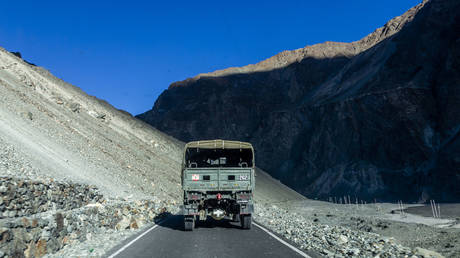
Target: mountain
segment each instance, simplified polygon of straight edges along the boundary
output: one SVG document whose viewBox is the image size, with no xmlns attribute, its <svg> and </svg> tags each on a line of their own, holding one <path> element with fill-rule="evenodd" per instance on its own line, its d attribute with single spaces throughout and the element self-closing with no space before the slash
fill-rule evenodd
<svg viewBox="0 0 460 258">
<path fill-rule="evenodd" d="M 371 200 L 402 200 L 423 202 L 429 199 L 448 201 L 460 201 L 460 57 L 460 0 L 430 0 L 421 3 L 359 41 L 348 43 L 328 42 L 282 53 L 256 64 L 213 72 L 171 84 L 159 97 L 151 110 L 137 116 L 154 127 L 183 141 L 218 138 L 248 141 L 255 145 L 257 165 L 307 197 L 322 198 L 349 195 Z"/>
</svg>

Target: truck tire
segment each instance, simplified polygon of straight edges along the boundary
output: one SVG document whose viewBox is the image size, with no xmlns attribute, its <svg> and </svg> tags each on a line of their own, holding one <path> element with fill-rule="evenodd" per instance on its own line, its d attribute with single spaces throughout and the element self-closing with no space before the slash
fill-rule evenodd
<svg viewBox="0 0 460 258">
<path fill-rule="evenodd" d="M 252 220 L 252 216 L 250 215 L 242 215 L 240 216 L 241 224 L 242 229 L 249 229 L 251 228 Z"/>
<path fill-rule="evenodd" d="M 195 220 L 193 216 L 185 216 L 184 219 L 184 230 L 187 231 L 193 231 L 193 230 L 195 227 Z"/>
</svg>

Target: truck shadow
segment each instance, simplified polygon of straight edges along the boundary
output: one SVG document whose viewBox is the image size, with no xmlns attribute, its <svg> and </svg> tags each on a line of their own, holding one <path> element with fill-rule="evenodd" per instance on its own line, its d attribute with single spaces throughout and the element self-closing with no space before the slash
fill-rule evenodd
<svg viewBox="0 0 460 258">
<path fill-rule="evenodd" d="M 240 223 L 231 221 L 227 219 L 223 219 L 219 221 L 213 219 L 208 217 L 206 221 L 197 221 L 195 226 L 195 230 L 199 230 L 201 228 L 220 228 L 237 229 L 241 229 Z M 175 230 L 184 231 L 184 224 L 183 219 L 184 221 L 183 215 L 172 214 L 168 214 L 158 225 L 162 227 L 169 228 Z"/>
<path fill-rule="evenodd" d="M 232 222 L 232 221 L 227 219 L 223 219 L 218 221 L 208 217 L 206 221 L 198 221 L 198 223 L 196 223 L 196 228 L 213 228 L 217 227 L 224 228 L 235 228 L 240 229 L 240 223 L 236 222 Z"/>
</svg>

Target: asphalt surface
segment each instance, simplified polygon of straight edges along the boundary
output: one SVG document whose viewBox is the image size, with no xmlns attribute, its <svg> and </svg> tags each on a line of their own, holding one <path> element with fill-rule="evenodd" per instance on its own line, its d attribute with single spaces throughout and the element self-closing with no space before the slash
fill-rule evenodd
<svg viewBox="0 0 460 258">
<path fill-rule="evenodd" d="M 235 223 L 224 220 L 220 221 L 216 221 L 209 219 L 208 221 L 199 223 L 197 228 L 192 231 L 187 232 L 183 230 L 183 216 L 179 215 L 172 215 L 167 218 L 155 228 L 144 235 L 120 252 L 114 257 L 201 257 L 302 257 L 302 256 L 264 231 L 253 224 L 251 230 L 244 230 L 240 228 L 239 223 Z M 125 246 L 134 239 L 140 236 L 142 232 L 128 239 L 108 252 L 108 256 L 112 255 Z M 305 253 L 311 257 L 320 257 L 312 253 Z"/>
</svg>

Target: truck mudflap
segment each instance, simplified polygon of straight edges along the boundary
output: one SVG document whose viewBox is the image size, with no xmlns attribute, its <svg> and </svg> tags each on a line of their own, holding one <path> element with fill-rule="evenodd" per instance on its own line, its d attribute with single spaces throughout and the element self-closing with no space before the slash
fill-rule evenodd
<svg viewBox="0 0 460 258">
<path fill-rule="evenodd" d="M 254 205 L 251 203 L 244 203 L 240 204 L 240 213 L 241 215 L 252 214 L 254 211 Z"/>
</svg>

